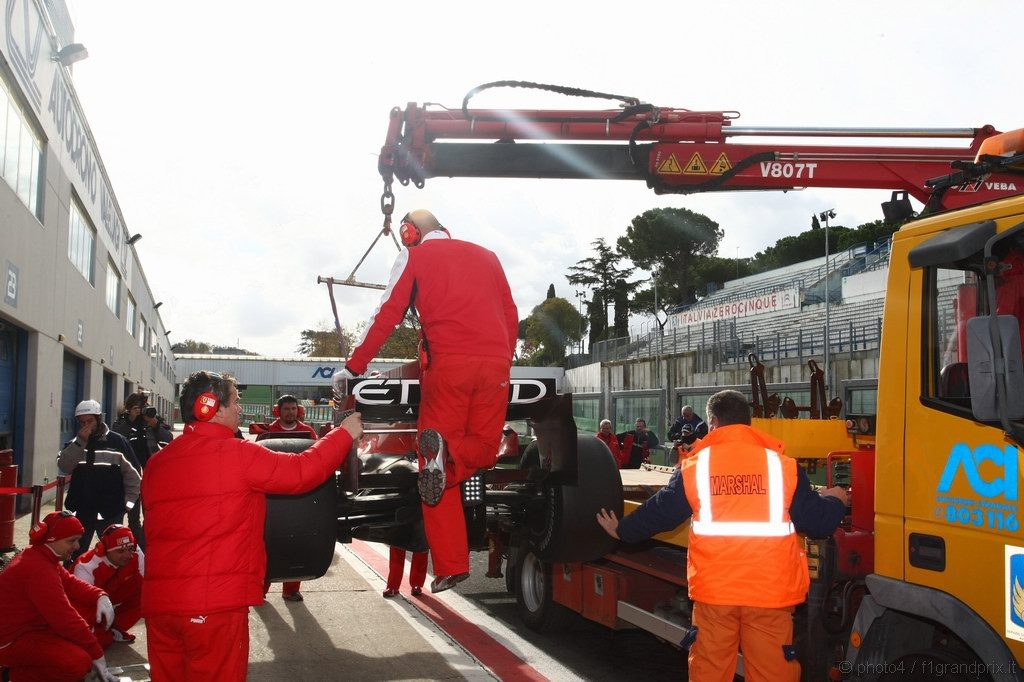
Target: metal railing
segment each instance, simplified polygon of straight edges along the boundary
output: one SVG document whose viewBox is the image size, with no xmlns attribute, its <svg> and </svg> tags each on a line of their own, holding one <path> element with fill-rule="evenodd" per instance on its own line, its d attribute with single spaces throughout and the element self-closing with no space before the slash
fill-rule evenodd
<svg viewBox="0 0 1024 682">
<path fill-rule="evenodd" d="M 696 351 L 700 364 L 746 364 L 749 353 L 754 353 L 763 361 L 789 358 L 802 359 L 821 356 L 825 346 L 825 325 L 803 326 L 790 331 L 763 332 L 747 334 L 735 332 L 730 326 L 715 323 L 709 333 L 707 329 L 680 328 L 661 334 L 654 332 L 639 338 L 622 337 L 596 343 L 591 347 L 590 362 L 604 362 L 651 358 Z M 831 354 L 854 351 L 879 349 L 880 345 L 882 318 L 878 316 L 861 321 L 832 321 L 829 332 L 829 350 Z"/>
</svg>

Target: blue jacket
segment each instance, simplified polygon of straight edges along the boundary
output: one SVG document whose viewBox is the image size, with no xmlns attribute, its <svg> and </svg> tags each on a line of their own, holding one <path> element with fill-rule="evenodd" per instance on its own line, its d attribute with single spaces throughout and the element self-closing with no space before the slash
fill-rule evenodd
<svg viewBox="0 0 1024 682">
<path fill-rule="evenodd" d="M 696 439 L 701 439 L 708 435 L 708 426 L 695 412 L 691 420 L 687 420 L 681 416 L 676 419 L 673 424 L 667 435 L 668 440 L 676 440 L 681 437 L 684 426 L 689 425 L 693 434 L 695 435 Z"/>
</svg>

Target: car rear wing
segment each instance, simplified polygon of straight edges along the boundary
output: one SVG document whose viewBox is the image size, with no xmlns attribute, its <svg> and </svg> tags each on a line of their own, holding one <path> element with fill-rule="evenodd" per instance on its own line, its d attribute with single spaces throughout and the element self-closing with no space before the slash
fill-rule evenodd
<svg viewBox="0 0 1024 682">
<path fill-rule="evenodd" d="M 576 427 L 572 414 L 572 394 L 557 394 L 555 379 L 512 378 L 509 383 L 508 405 L 506 411 L 506 420 L 528 420 L 537 438 L 541 467 L 557 475 L 560 483 L 574 485 L 577 479 Z M 418 363 L 411 362 L 378 375 L 347 380 L 345 407 L 361 412 L 364 423 L 383 424 L 414 424 L 418 419 L 421 396 Z"/>
</svg>

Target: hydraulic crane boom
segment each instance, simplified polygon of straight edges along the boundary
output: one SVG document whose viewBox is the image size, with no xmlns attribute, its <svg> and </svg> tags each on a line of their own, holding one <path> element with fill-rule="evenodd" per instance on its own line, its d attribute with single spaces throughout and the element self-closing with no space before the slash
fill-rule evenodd
<svg viewBox="0 0 1024 682">
<path fill-rule="evenodd" d="M 998 133 L 991 125 L 962 129 L 734 127 L 738 112 L 704 112 L 648 106 L 632 98 L 623 98 L 623 109 L 591 110 L 502 110 L 445 108 L 412 103 L 392 110 L 386 142 L 382 148 L 378 168 L 385 182 L 385 204 L 394 178 L 421 187 L 429 177 L 480 177 L 644 180 L 657 194 L 747 190 L 789 190 L 812 187 L 873 188 L 905 191 L 934 210 L 956 208 L 1018 193 L 1019 176 L 993 172 L 976 177 L 968 173 L 950 174 L 950 169 L 974 166 L 982 141 Z M 826 138 L 886 140 L 886 144 L 874 146 L 824 143 Z M 914 146 L 925 139 L 968 139 L 968 146 Z M 771 138 L 806 138 L 818 141 L 806 144 L 775 144 Z M 758 138 L 758 142 L 737 141 L 741 138 Z M 898 140 L 909 145 L 888 146 Z"/>
</svg>

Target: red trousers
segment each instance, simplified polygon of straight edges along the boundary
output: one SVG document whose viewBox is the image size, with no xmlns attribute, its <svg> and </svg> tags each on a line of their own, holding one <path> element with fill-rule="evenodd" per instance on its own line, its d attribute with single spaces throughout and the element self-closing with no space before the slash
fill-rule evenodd
<svg viewBox="0 0 1024 682">
<path fill-rule="evenodd" d="M 10 681 L 15 682 L 78 682 L 90 671 L 93 657 L 84 649 L 70 641 L 48 631 L 35 631 L 20 636 L 14 642 L 0 650 L 0 665 L 10 669 Z"/>
<path fill-rule="evenodd" d="M 389 571 L 387 581 L 387 588 L 397 590 L 401 587 L 405 567 L 406 551 L 396 547 L 390 547 Z M 409 583 L 413 587 L 423 587 L 426 575 L 428 554 L 424 552 L 413 552 Z"/>
<path fill-rule="evenodd" d="M 291 582 L 287 581 L 282 583 L 282 593 L 285 597 L 300 591 L 301 581 L 297 581 Z M 271 583 L 270 582 L 264 582 L 264 598 L 268 594 Z"/>
<path fill-rule="evenodd" d="M 451 354 L 434 354 L 430 360 L 430 367 L 421 373 L 421 400 L 418 426 L 420 430 L 430 428 L 440 433 L 454 462 L 455 472 L 445 481 L 448 488 L 437 507 L 423 506 L 423 516 L 435 577 L 454 575 L 469 571 L 468 544 L 460 491 L 456 486 L 482 468 L 487 469 L 495 465 L 507 408 L 510 372 L 510 359 Z M 420 466 L 425 466 L 421 457 Z"/>
<path fill-rule="evenodd" d="M 693 624 L 698 627 L 696 640 L 690 649 L 688 659 L 689 679 L 695 682 L 732 682 L 735 674 L 739 649 L 744 653 L 744 679 L 750 682 L 798 682 L 802 668 L 796 660 L 786 661 L 782 647 L 792 645 L 793 633 L 793 607 L 767 608 L 712 605 L 695 601 L 693 608 Z"/>
<path fill-rule="evenodd" d="M 186 680 L 190 682 L 217 681 L 235 682 L 246 680 L 249 646 L 248 607 L 204 616 L 153 615 L 146 618 L 148 652 L 152 682 Z"/>
<path fill-rule="evenodd" d="M 100 645 L 105 651 L 114 641 L 111 629 L 116 629 L 124 633 L 140 621 L 141 615 L 141 589 L 121 602 L 114 602 L 115 619 L 110 630 L 96 624 L 93 630 Z M 90 624 L 95 623 L 96 611 L 94 607 L 83 608 L 76 604 L 76 609 L 85 621 Z M 116 594 L 111 596 L 112 602 L 117 596 Z"/>
</svg>

